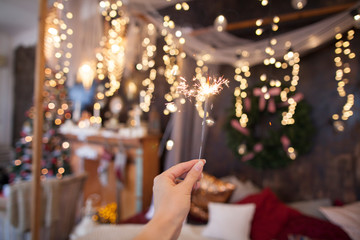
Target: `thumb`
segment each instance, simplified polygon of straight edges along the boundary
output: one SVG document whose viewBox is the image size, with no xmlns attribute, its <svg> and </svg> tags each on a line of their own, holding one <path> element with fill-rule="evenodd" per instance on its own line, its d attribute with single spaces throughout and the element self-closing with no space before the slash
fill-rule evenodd
<svg viewBox="0 0 360 240">
<path fill-rule="evenodd" d="M 199 179 L 202 173 L 203 168 L 204 164 L 204 161 L 200 160 L 191 168 L 191 169 L 187 174 L 187 175 L 182 184 L 185 185 L 186 189 L 189 190 L 190 193 L 194 185 Z"/>
</svg>

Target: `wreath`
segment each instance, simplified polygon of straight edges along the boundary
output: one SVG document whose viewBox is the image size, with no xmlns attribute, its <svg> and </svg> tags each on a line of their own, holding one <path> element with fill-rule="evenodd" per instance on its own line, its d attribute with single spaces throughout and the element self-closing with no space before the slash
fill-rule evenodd
<svg viewBox="0 0 360 240">
<path fill-rule="evenodd" d="M 254 167 L 262 169 L 271 169 L 285 167 L 299 156 L 309 151 L 314 130 L 310 116 L 311 106 L 305 102 L 301 93 L 288 93 L 288 98 L 293 100 L 282 102 L 280 95 L 283 89 L 279 87 L 273 87 L 268 89 L 265 85 L 248 90 L 246 99 L 242 99 L 243 105 L 242 111 L 246 114 L 247 118 L 246 126 L 240 124 L 240 118 L 236 116 L 234 107 L 230 113 L 225 125 L 225 129 L 227 134 L 227 143 L 230 148 L 238 158 Z M 289 102 L 296 106 L 290 124 L 282 123 L 283 117 L 289 110 Z"/>
</svg>

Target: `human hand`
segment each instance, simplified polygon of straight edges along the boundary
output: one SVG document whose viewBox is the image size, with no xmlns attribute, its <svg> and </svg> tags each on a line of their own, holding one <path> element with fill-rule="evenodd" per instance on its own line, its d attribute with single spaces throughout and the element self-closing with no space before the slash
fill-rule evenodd
<svg viewBox="0 0 360 240">
<path fill-rule="evenodd" d="M 206 161 L 197 159 L 178 164 L 159 175 L 154 180 L 154 188 L 153 186 L 155 212 L 154 217 L 157 215 L 163 216 L 171 216 L 173 222 L 180 224 L 184 221 L 190 209 L 191 197 L 192 188 L 196 187 L 198 181 L 201 179 L 203 167 Z M 179 183 L 177 178 L 184 178 L 184 180 Z"/>
<path fill-rule="evenodd" d="M 154 205 L 155 211 L 153 219 L 148 223 L 140 235 L 138 235 L 136 239 L 175 239 L 179 236 L 182 225 L 190 209 L 192 189 L 197 186 L 198 181 L 201 179 L 203 167 L 206 161 L 197 159 L 178 164 L 159 175 L 154 180 L 153 192 L 154 196 Z M 180 183 L 177 178 L 185 178 Z M 154 238 L 149 238 L 146 236 L 151 236 Z"/>
</svg>

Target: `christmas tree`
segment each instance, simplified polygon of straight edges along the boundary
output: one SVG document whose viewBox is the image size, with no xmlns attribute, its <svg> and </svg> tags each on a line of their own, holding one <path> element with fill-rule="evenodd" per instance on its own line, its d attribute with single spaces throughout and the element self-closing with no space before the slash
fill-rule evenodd
<svg viewBox="0 0 360 240">
<path fill-rule="evenodd" d="M 44 98 L 44 102 L 43 106 L 44 112 L 43 138 L 42 139 L 43 145 L 42 149 L 43 153 L 43 157 L 41 163 L 41 177 L 43 178 L 56 176 L 58 178 L 62 178 L 64 175 L 71 174 L 70 163 L 69 165 L 70 144 L 58 131 L 60 125 L 67 119 L 71 119 L 70 107 L 67 101 L 67 90 L 61 78 L 60 79 L 53 73 L 51 69 L 47 68 L 45 70 L 46 76 L 44 90 L 43 94 Z M 26 112 L 27 119 L 24 123 L 21 133 L 21 138 L 16 142 L 15 149 L 15 159 L 10 170 L 9 181 L 11 182 L 19 180 L 28 180 L 31 178 L 32 164 L 32 148 L 33 122 L 34 112 L 32 107 L 30 110 Z"/>
</svg>

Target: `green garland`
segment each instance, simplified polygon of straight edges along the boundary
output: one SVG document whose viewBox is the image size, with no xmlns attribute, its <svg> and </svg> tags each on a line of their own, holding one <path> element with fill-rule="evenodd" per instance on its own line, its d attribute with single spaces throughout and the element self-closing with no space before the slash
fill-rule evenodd
<svg viewBox="0 0 360 240">
<path fill-rule="evenodd" d="M 282 102 L 280 96 L 273 96 L 276 106 L 276 111 L 272 113 L 268 111 L 269 101 L 266 101 L 266 107 L 261 111 L 258 105 L 261 97 L 253 95 L 254 89 L 249 89 L 247 96 L 250 103 L 250 109 L 243 108 L 243 112 L 247 114 L 248 118 L 248 122 L 246 127 L 247 135 L 242 131 L 237 130 L 232 124 L 232 120 L 240 121 L 236 116 L 234 107 L 231 111 L 225 125 L 225 129 L 227 134 L 227 143 L 229 147 L 239 159 L 246 162 L 254 167 L 262 169 L 272 169 L 284 167 L 293 161 L 297 157 L 309 151 L 311 147 L 311 140 L 314 133 L 314 128 L 310 116 L 310 107 L 303 99 L 297 103 L 295 113 L 293 116 L 294 124 L 288 125 L 281 125 L 282 113 L 288 111 L 288 106 L 281 106 Z M 282 138 L 286 138 L 289 144 L 285 147 Z M 293 148 L 295 153 L 290 153 Z"/>
</svg>

